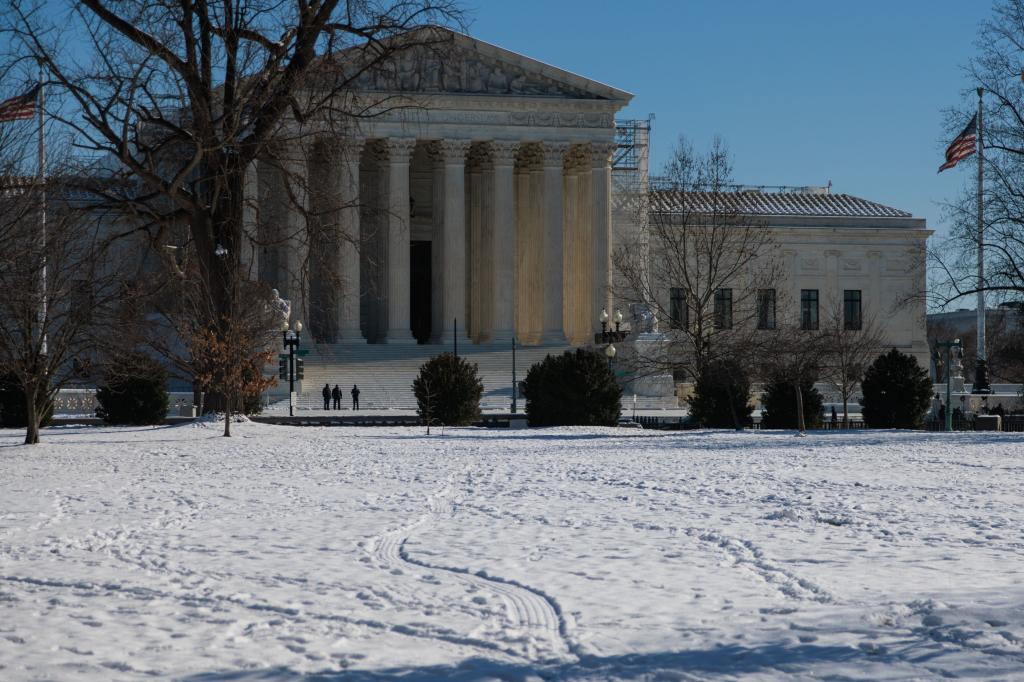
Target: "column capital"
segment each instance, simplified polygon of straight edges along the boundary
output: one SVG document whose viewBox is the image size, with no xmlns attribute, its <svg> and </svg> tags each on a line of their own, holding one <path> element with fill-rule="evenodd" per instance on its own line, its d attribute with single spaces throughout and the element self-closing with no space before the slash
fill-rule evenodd
<svg viewBox="0 0 1024 682">
<path fill-rule="evenodd" d="M 310 147 L 318 146 L 331 155 L 337 156 L 341 156 L 347 159 L 359 159 L 366 141 L 366 138 L 345 136 L 346 137 L 338 137 L 326 138 L 317 143 L 311 143 Z"/>
<path fill-rule="evenodd" d="M 388 156 L 390 163 L 408 163 L 414 151 L 417 142 L 416 138 L 395 137 L 384 138 L 382 145 Z"/>
<path fill-rule="evenodd" d="M 612 156 L 618 145 L 613 142 L 603 142 L 601 143 L 591 143 L 590 148 L 590 155 L 591 167 L 594 169 L 605 169 L 611 167 Z"/>
<path fill-rule="evenodd" d="M 466 156 L 471 146 L 471 140 L 463 139 L 443 139 L 432 142 L 431 149 L 431 153 L 435 160 L 450 165 L 459 165 L 465 163 Z"/>
<path fill-rule="evenodd" d="M 565 142 L 544 142 L 542 145 L 542 162 L 545 167 L 559 167 L 563 166 L 566 156 L 572 145 Z"/>
<path fill-rule="evenodd" d="M 489 142 L 491 161 L 496 165 L 509 166 L 514 164 L 521 144 L 517 141 L 493 140 Z"/>
</svg>

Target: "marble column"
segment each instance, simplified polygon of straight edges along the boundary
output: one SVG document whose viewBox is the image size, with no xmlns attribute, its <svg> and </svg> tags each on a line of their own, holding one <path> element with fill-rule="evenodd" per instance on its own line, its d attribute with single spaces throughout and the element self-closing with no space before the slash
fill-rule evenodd
<svg viewBox="0 0 1024 682">
<path fill-rule="evenodd" d="M 469 166 L 467 175 L 468 185 L 466 192 L 467 196 L 467 284 L 468 314 L 465 323 L 469 337 L 475 344 L 482 341 L 482 310 L 483 288 L 481 284 L 485 268 L 482 256 L 483 228 L 483 197 L 484 193 L 483 180 L 485 172 L 486 151 L 476 144 L 470 151 Z"/>
<path fill-rule="evenodd" d="M 259 194 L 258 161 L 254 160 L 246 169 L 244 178 L 243 199 L 243 228 L 239 250 L 240 266 L 243 278 L 250 280 L 257 280 L 260 272 L 258 237 L 259 227 Z"/>
<path fill-rule="evenodd" d="M 409 176 L 410 159 L 417 141 L 413 138 L 388 138 L 386 142 L 388 166 L 387 264 L 386 285 L 387 315 L 388 327 L 384 342 L 391 344 L 417 343 L 411 332 L 410 307 L 410 201 Z"/>
<path fill-rule="evenodd" d="M 362 139 L 346 139 L 334 145 L 337 182 L 335 189 L 337 193 L 336 203 L 338 207 L 338 245 L 337 280 L 339 284 L 338 294 L 335 298 L 337 307 L 336 316 L 338 332 L 336 342 L 346 344 L 365 343 L 360 322 L 360 294 L 361 276 L 360 249 L 361 245 L 360 212 L 360 159 L 363 143 Z"/>
<path fill-rule="evenodd" d="M 534 255 L 536 247 L 532 232 L 532 224 L 536 201 L 531 189 L 534 170 L 534 153 L 536 144 L 523 144 L 520 149 L 515 169 L 515 205 L 516 261 L 516 294 L 514 298 L 516 334 L 518 341 L 525 343 L 535 343 L 540 330 L 538 326 L 535 330 L 532 321 L 540 302 L 533 297 L 539 266 Z"/>
<path fill-rule="evenodd" d="M 278 199 L 285 206 L 286 215 L 283 226 L 282 242 L 283 246 L 281 289 L 280 295 L 291 302 L 291 321 L 309 323 L 310 303 L 308 283 L 309 240 L 308 217 L 309 206 L 308 195 L 308 171 L 307 150 L 302 146 L 296 145 L 283 160 Z"/>
<path fill-rule="evenodd" d="M 441 270 L 441 284 L 442 300 L 440 342 L 449 344 L 455 336 L 455 321 L 458 320 L 458 340 L 467 340 L 466 329 L 467 306 L 466 301 L 466 277 L 465 160 L 470 144 L 470 140 L 447 139 L 436 142 L 436 152 L 443 166 L 443 209 L 441 238 L 443 254 Z"/>
<path fill-rule="evenodd" d="M 563 169 L 565 156 L 569 148 L 568 143 L 543 143 L 543 256 L 544 260 L 543 275 L 543 322 L 542 343 L 562 344 L 566 342 L 563 324 L 563 303 L 564 299 L 563 282 L 563 196 L 564 188 Z"/>
<path fill-rule="evenodd" d="M 517 246 L 516 230 L 517 220 L 514 165 L 519 146 L 519 142 L 495 141 L 490 144 L 493 173 L 493 192 L 491 224 L 492 269 L 491 342 L 504 344 L 510 342 L 515 332 L 516 321 L 515 317 Z"/>
<path fill-rule="evenodd" d="M 613 142 L 591 145 L 590 156 L 591 166 L 592 216 L 592 230 L 595 283 L 591 325 L 594 332 L 599 331 L 600 325 L 597 317 L 602 309 L 607 310 L 609 314 L 613 314 L 614 304 L 612 282 L 613 269 L 612 264 L 612 248 L 611 165 L 612 154 L 617 147 Z"/>
<path fill-rule="evenodd" d="M 564 166 L 563 185 L 563 243 L 562 247 L 563 259 L 562 277 L 563 305 L 563 329 L 568 343 L 576 343 L 576 319 L 578 307 L 578 293 L 576 284 L 577 264 L 580 255 L 578 247 L 579 219 L 579 173 L 574 154 L 576 149 L 572 148 Z"/>
</svg>

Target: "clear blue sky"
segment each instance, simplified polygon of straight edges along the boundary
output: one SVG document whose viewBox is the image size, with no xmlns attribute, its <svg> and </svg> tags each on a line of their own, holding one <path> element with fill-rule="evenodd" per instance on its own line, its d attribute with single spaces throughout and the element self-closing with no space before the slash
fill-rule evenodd
<svg viewBox="0 0 1024 682">
<path fill-rule="evenodd" d="M 626 0 L 477 0 L 471 3 L 471 35 L 633 93 L 635 97 L 623 116 L 637 118 L 656 114 L 652 139 L 652 170 L 657 172 L 681 133 L 703 148 L 716 133 L 724 137 L 734 154 L 736 181 L 746 184 L 823 185 L 832 180 L 834 191 L 853 194 L 912 212 L 942 231 L 940 201 L 955 194 L 970 172 L 959 168 L 936 175 L 947 140 L 942 125 L 943 108 L 971 101 L 964 93 L 970 86 L 961 68 L 973 53 L 978 23 L 991 15 L 991 4 L 984 0 L 812 0 L 688 0 L 684 1 Z"/>
</svg>

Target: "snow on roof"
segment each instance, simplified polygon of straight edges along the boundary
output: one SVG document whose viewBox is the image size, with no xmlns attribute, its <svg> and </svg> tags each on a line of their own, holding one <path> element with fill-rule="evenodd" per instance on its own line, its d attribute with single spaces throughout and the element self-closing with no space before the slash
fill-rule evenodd
<svg viewBox="0 0 1024 682">
<path fill-rule="evenodd" d="M 851 195 L 830 193 L 822 188 L 813 188 L 809 190 L 767 192 L 759 190 L 745 190 L 710 192 L 684 191 L 675 189 L 656 189 L 651 192 L 652 210 L 666 213 L 726 211 L 755 215 L 776 216 L 865 217 L 906 218 L 913 217 L 910 213 Z"/>
</svg>

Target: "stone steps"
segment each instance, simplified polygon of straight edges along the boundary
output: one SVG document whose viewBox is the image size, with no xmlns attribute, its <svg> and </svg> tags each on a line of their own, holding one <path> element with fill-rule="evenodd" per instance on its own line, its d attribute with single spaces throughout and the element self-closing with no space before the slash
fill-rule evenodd
<svg viewBox="0 0 1024 682">
<path fill-rule="evenodd" d="M 351 404 L 350 391 L 354 383 L 360 387 L 360 406 L 362 410 L 415 410 L 416 402 L 412 390 L 412 383 L 422 365 L 432 357 L 451 350 L 451 345 L 381 344 L 339 345 L 313 347 L 305 358 L 305 378 L 300 387 L 297 408 L 307 410 L 322 410 L 323 404 L 321 391 L 324 384 L 339 385 L 343 391 L 342 407 L 347 410 Z M 467 344 L 459 346 L 459 355 L 476 364 L 484 387 L 481 406 L 484 411 L 506 411 L 510 408 L 512 395 L 512 353 L 510 347 L 499 348 L 489 345 Z M 516 353 L 516 379 L 522 382 L 531 366 L 550 354 L 559 354 L 572 348 L 566 345 L 518 346 Z M 675 409 L 674 399 L 637 396 L 636 410 Z M 633 411 L 633 396 L 627 388 L 622 399 L 623 414 Z"/>
</svg>

